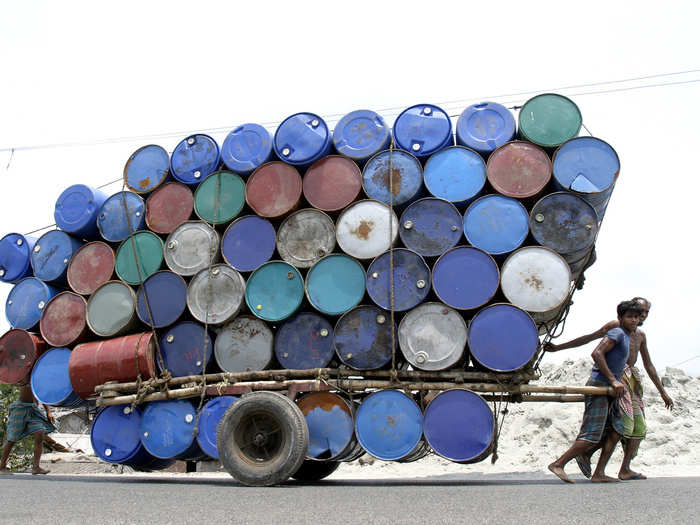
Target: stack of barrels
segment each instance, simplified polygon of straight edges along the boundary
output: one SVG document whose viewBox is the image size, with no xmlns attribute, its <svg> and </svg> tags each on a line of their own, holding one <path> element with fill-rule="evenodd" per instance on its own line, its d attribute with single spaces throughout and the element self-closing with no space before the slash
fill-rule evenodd
<svg viewBox="0 0 700 525">
<path fill-rule="evenodd" d="M 577 137 L 583 122 L 578 107 L 563 95 L 543 94 L 531 99 L 520 109 L 518 126 L 509 108 L 490 102 L 467 107 L 453 126 L 451 117 L 436 105 L 420 104 L 403 110 L 391 129 L 379 114 L 365 109 L 344 116 L 332 131 L 320 116 L 302 112 L 286 118 L 272 135 L 259 124 L 244 124 L 231 131 L 221 145 L 208 135 L 195 134 L 179 142 L 171 154 L 158 145 L 147 145 L 132 153 L 124 168 L 124 190 L 111 196 L 83 184 L 67 187 L 54 206 L 57 228 L 37 238 L 12 233 L 0 239 L 0 281 L 14 283 L 5 308 L 12 329 L 0 338 L 0 382 L 30 381 L 37 399 L 50 405 L 75 406 L 95 395 L 95 387 L 108 381 L 147 380 L 166 370 L 175 377 L 220 370 L 230 372 L 284 368 L 301 370 L 344 365 L 359 372 L 392 366 L 434 371 L 472 367 L 498 372 L 518 371 L 534 361 L 542 335 L 551 330 L 568 304 L 573 284 L 593 261 L 594 242 L 620 168 L 613 147 L 595 137 Z M 482 459 L 488 451 L 494 418 L 482 398 L 466 390 L 451 390 L 437 395 L 423 413 L 414 400 L 399 391 L 372 392 L 359 406 L 335 393 L 311 393 L 299 401 L 311 431 L 310 458 L 349 460 L 366 450 L 380 459 L 407 460 L 419 458 L 429 446 L 444 457 L 464 462 Z M 216 458 L 216 425 L 235 397 L 213 398 L 199 413 L 189 400 L 157 402 L 141 407 L 109 407 L 97 414 L 92 435 L 95 451 L 107 461 L 157 469 L 174 459 Z M 461 415 L 468 436 L 454 436 Z"/>
</svg>

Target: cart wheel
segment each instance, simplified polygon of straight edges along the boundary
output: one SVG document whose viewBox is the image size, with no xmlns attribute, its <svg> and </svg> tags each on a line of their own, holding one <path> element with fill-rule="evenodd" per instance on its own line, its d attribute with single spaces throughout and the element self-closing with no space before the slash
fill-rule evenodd
<svg viewBox="0 0 700 525">
<path fill-rule="evenodd" d="M 340 466 L 340 462 L 336 461 L 320 461 L 304 460 L 301 466 L 296 473 L 291 476 L 293 478 L 300 481 L 319 481 L 331 475 Z"/>
<path fill-rule="evenodd" d="M 282 483 L 299 470 L 304 460 L 308 446 L 308 430 L 304 416 L 297 406 L 288 398 L 275 392 L 259 391 L 244 395 L 226 411 L 219 425 L 217 435 L 217 449 L 222 463 L 228 472 L 241 483 L 252 486 L 268 486 Z"/>
</svg>

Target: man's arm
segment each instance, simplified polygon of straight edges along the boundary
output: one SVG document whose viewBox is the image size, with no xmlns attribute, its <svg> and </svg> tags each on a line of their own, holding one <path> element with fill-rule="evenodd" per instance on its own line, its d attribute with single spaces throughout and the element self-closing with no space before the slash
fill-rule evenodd
<svg viewBox="0 0 700 525">
<path fill-rule="evenodd" d="M 591 355 L 600 372 L 607 378 L 615 392 L 615 397 L 621 397 L 624 392 L 624 385 L 619 381 L 615 377 L 610 370 L 605 359 L 605 355 L 615 347 L 615 341 L 607 337 L 604 337 L 594 350 Z"/>
<path fill-rule="evenodd" d="M 666 392 L 654 366 L 651 360 L 646 341 L 646 334 L 643 334 L 640 346 L 640 351 L 645 369 L 649 377 L 656 387 L 660 394 L 665 404 L 666 408 L 672 409 L 674 405 L 673 401 Z"/>
<path fill-rule="evenodd" d="M 570 341 L 556 345 L 550 342 L 546 343 L 543 349 L 548 352 L 554 352 L 581 346 L 595 340 L 603 338 L 608 331 L 619 326 L 619 321 L 610 321 L 598 330 L 589 334 L 573 339 Z"/>
<path fill-rule="evenodd" d="M 51 424 L 55 424 L 55 420 L 50 410 L 49 405 L 43 404 L 44 407 L 46 412 L 47 418 Z"/>
</svg>

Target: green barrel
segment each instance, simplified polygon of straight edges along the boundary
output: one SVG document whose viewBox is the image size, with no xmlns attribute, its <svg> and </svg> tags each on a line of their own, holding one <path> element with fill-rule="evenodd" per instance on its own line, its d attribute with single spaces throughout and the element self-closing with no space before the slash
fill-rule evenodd
<svg viewBox="0 0 700 525">
<path fill-rule="evenodd" d="M 116 257 L 116 273 L 122 281 L 132 285 L 140 284 L 144 280 L 161 268 L 163 261 L 163 241 L 156 234 L 146 231 L 139 231 L 131 235 L 119 246 Z M 136 249 L 136 255 L 134 251 L 134 245 Z"/>
<path fill-rule="evenodd" d="M 527 101 L 520 111 L 519 116 L 519 134 L 523 139 L 545 148 L 555 148 L 568 140 L 577 136 L 582 126 L 582 117 L 578 106 L 571 100 L 564 96 L 556 94 L 540 94 Z"/>
<path fill-rule="evenodd" d="M 245 202 L 245 183 L 241 177 L 236 174 L 225 171 L 219 171 L 206 178 L 198 187 L 195 193 L 194 200 L 195 212 L 199 218 L 210 224 L 222 224 L 233 220 L 240 212 Z M 218 204 L 217 201 L 217 186 L 218 188 Z"/>
<path fill-rule="evenodd" d="M 299 308 L 304 296 L 304 282 L 302 276 L 294 266 L 282 261 L 270 261 L 257 268 L 249 277 L 246 285 L 245 298 L 247 305 L 256 316 L 264 320 L 273 322 L 283 320 L 289 317 Z"/>
</svg>

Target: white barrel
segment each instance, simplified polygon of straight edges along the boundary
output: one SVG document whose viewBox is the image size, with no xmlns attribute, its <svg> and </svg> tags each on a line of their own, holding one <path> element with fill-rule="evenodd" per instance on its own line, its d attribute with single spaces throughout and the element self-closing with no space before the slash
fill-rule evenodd
<svg viewBox="0 0 700 525">
<path fill-rule="evenodd" d="M 347 207 L 339 216 L 336 226 L 336 238 L 339 246 L 346 253 L 356 258 L 365 260 L 374 258 L 388 250 L 395 241 L 398 234 L 398 218 L 392 209 L 387 205 L 381 202 L 373 200 L 361 200 Z"/>
<path fill-rule="evenodd" d="M 216 337 L 214 348 L 214 354 L 218 365 L 224 372 L 239 372 L 263 370 L 270 364 L 273 354 L 273 333 L 264 321 L 253 316 L 243 314 L 221 328 Z"/>
<path fill-rule="evenodd" d="M 238 272 L 226 264 L 217 264 L 208 269 L 202 270 L 193 277 L 188 287 L 187 294 L 187 305 L 190 312 L 195 319 L 203 323 L 214 324 L 224 324 L 237 315 L 240 310 L 245 294 L 245 280 Z"/>
<path fill-rule="evenodd" d="M 284 261 L 298 268 L 309 268 L 326 255 L 332 252 L 336 244 L 335 229 L 332 219 L 326 214 L 316 209 L 302 209 L 292 214 L 283 221 L 278 230 L 276 242 L 278 252 Z"/>
<path fill-rule="evenodd" d="M 164 249 L 164 257 L 167 265 L 173 272 L 182 276 L 191 276 L 206 268 L 213 262 L 218 262 L 220 241 L 218 233 L 210 226 L 202 221 L 187 221 L 178 226 L 168 235 Z"/>
</svg>

